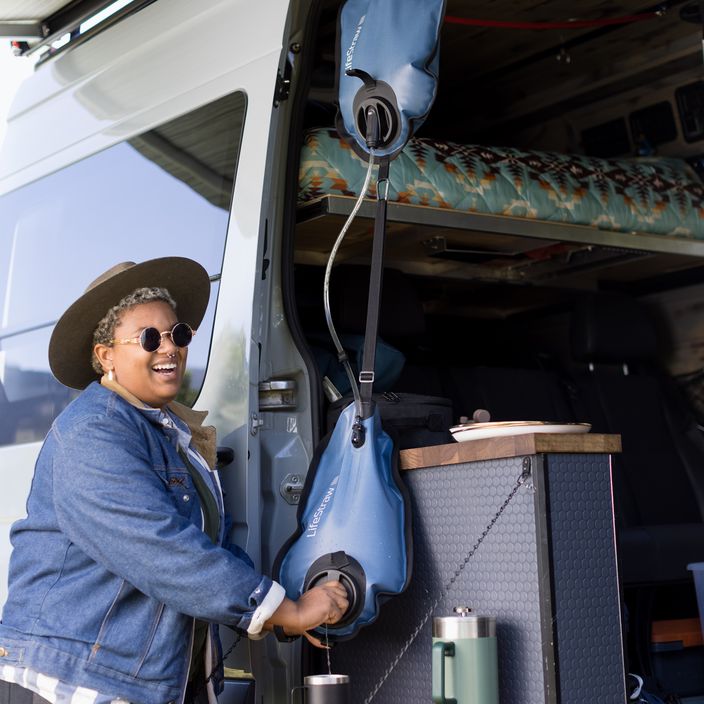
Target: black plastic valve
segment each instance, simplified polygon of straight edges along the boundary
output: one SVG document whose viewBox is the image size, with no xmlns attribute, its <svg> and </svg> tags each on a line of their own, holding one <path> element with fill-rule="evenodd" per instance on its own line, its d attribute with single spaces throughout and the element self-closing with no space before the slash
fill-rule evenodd
<svg viewBox="0 0 704 704">
<path fill-rule="evenodd" d="M 304 581 L 304 591 L 320 585 L 330 581 L 338 581 L 345 587 L 349 604 L 348 609 L 339 621 L 333 625 L 328 625 L 328 630 L 334 630 L 352 623 L 361 612 L 364 604 L 366 585 L 366 576 L 364 570 L 358 561 L 343 551 L 328 553 L 316 559 L 308 571 Z"/>
</svg>

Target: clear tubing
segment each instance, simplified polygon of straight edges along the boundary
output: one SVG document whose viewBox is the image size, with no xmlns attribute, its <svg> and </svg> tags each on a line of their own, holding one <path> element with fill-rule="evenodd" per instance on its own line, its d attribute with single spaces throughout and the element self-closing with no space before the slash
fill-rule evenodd
<svg viewBox="0 0 704 704">
<path fill-rule="evenodd" d="M 351 224 L 356 216 L 369 187 L 371 180 L 374 162 L 374 150 L 370 149 L 369 162 L 365 179 L 359 196 L 351 212 L 343 226 L 333 246 L 326 267 L 324 283 L 324 307 L 327 326 L 338 354 L 338 359 L 343 365 L 349 379 L 358 413 L 361 413 L 361 399 L 357 382 L 344 349 L 337 334 L 332 320 L 329 297 L 329 288 L 331 272 L 337 252 Z"/>
</svg>

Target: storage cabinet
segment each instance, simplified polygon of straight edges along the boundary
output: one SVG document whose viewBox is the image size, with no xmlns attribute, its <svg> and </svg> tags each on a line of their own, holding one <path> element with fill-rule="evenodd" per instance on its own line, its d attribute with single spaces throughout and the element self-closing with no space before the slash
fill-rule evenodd
<svg viewBox="0 0 704 704">
<path fill-rule="evenodd" d="M 497 622 L 501 703 L 509 704 L 581 704 L 587 700 L 607 704 L 622 704 L 625 699 L 621 613 L 614 531 L 610 454 L 620 450 L 619 436 L 535 434 L 482 440 L 402 451 L 402 465 L 413 503 L 414 556 L 413 575 L 408 591 L 385 604 L 376 623 L 360 632 L 355 639 L 337 644 L 331 654 L 332 671 L 351 675 L 353 702 L 366 702 L 390 668 L 390 673 L 371 701 L 387 704 L 427 704 L 431 699 L 431 629 L 433 616 L 450 615 L 454 606 L 469 606 L 479 615 L 495 615 Z M 464 560 L 524 473 L 529 474 L 465 567 Z M 417 638 L 408 645 L 413 633 L 420 628 Z"/>
</svg>

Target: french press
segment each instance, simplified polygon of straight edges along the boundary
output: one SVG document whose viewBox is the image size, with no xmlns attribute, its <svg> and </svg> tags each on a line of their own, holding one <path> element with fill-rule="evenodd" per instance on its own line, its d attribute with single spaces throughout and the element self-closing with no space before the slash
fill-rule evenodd
<svg viewBox="0 0 704 704">
<path fill-rule="evenodd" d="M 498 704 L 498 664 L 496 630 L 496 621 L 494 617 L 473 615 L 469 607 L 455 607 L 455 616 L 437 617 L 433 619 L 432 672 L 432 700 L 434 704 Z"/>
</svg>

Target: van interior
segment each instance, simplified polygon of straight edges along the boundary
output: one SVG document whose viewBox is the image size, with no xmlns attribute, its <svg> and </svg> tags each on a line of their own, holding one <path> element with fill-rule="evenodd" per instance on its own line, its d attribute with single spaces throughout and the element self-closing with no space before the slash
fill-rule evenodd
<svg viewBox="0 0 704 704">
<path fill-rule="evenodd" d="M 703 8 L 701 0 L 490 0 L 448 0 L 441 36 L 438 93 L 432 110 L 403 154 L 393 161 L 379 335 L 386 348 L 376 393 L 416 394 L 450 399 L 454 424 L 484 408 L 493 421 L 542 421 L 591 424 L 592 432 L 621 435 L 623 451 L 613 457 L 613 491 L 618 540 L 627 671 L 644 676 L 649 690 L 672 702 L 704 703 L 704 652 L 694 584 L 686 565 L 704 561 L 704 110 Z M 301 65 L 288 98 L 292 102 L 283 269 L 284 303 L 291 331 L 309 366 L 317 436 L 326 435 L 331 398 L 323 394 L 323 376 L 346 394 L 326 327 L 323 305 L 323 278 L 329 252 L 354 202 L 365 166 L 335 134 L 337 29 L 341 0 L 311 2 L 304 40 L 289 47 L 289 62 Z M 358 345 L 364 329 L 374 210 L 374 193 L 363 205 L 337 255 L 330 296 L 334 323 L 350 350 Z M 34 22 L 35 41 L 47 42 L 90 10 L 110 4 L 103 2 L 44 2 L 44 29 Z M 150 2 L 134 2 L 114 14 L 115 21 Z M 53 406 L 42 412 L 48 424 L 55 415 Z"/>
<path fill-rule="evenodd" d="M 643 675 L 651 690 L 674 701 L 704 701 L 704 646 L 698 629 L 696 591 L 687 564 L 704 560 L 704 328 L 701 314 L 704 291 L 704 79 L 701 3 L 676 0 L 658 4 L 628 0 L 610 1 L 498 0 L 488 3 L 448 0 L 441 37 L 439 87 L 433 110 L 406 149 L 418 173 L 390 197 L 379 337 L 392 351 L 387 378 L 374 392 L 414 393 L 451 399 L 455 424 L 485 408 L 493 421 L 536 420 L 591 424 L 593 432 L 621 434 L 624 451 L 613 458 L 614 496 L 622 587 L 627 671 Z M 340 2 L 323 1 L 316 10 L 296 125 L 289 175 L 292 209 L 287 244 L 294 267 L 283 272 L 290 324 L 311 364 L 320 437 L 329 429 L 325 421 L 330 399 L 322 393 L 321 377 L 333 378 L 336 365 L 323 314 L 323 277 L 329 251 L 353 205 L 359 184 L 339 166 L 353 157 L 335 134 L 336 25 Z M 444 189 L 449 172 L 465 197 L 502 180 L 524 178 L 528 168 L 537 194 L 551 189 L 542 179 L 545 172 L 610 171 L 622 193 L 635 186 L 641 196 L 624 196 L 633 212 L 643 206 L 641 226 L 619 225 L 615 200 L 556 181 L 563 209 L 573 214 L 575 200 L 600 202 L 601 214 L 581 221 L 555 220 L 550 212 L 535 210 L 528 190 L 488 208 L 469 197 L 456 203 Z M 374 212 L 372 199 L 366 201 L 339 251 L 331 277 L 332 320 L 351 346 L 363 335 Z M 653 231 L 651 214 L 675 205 L 674 224 Z M 679 186 L 661 188 L 661 177 Z"/>
</svg>

